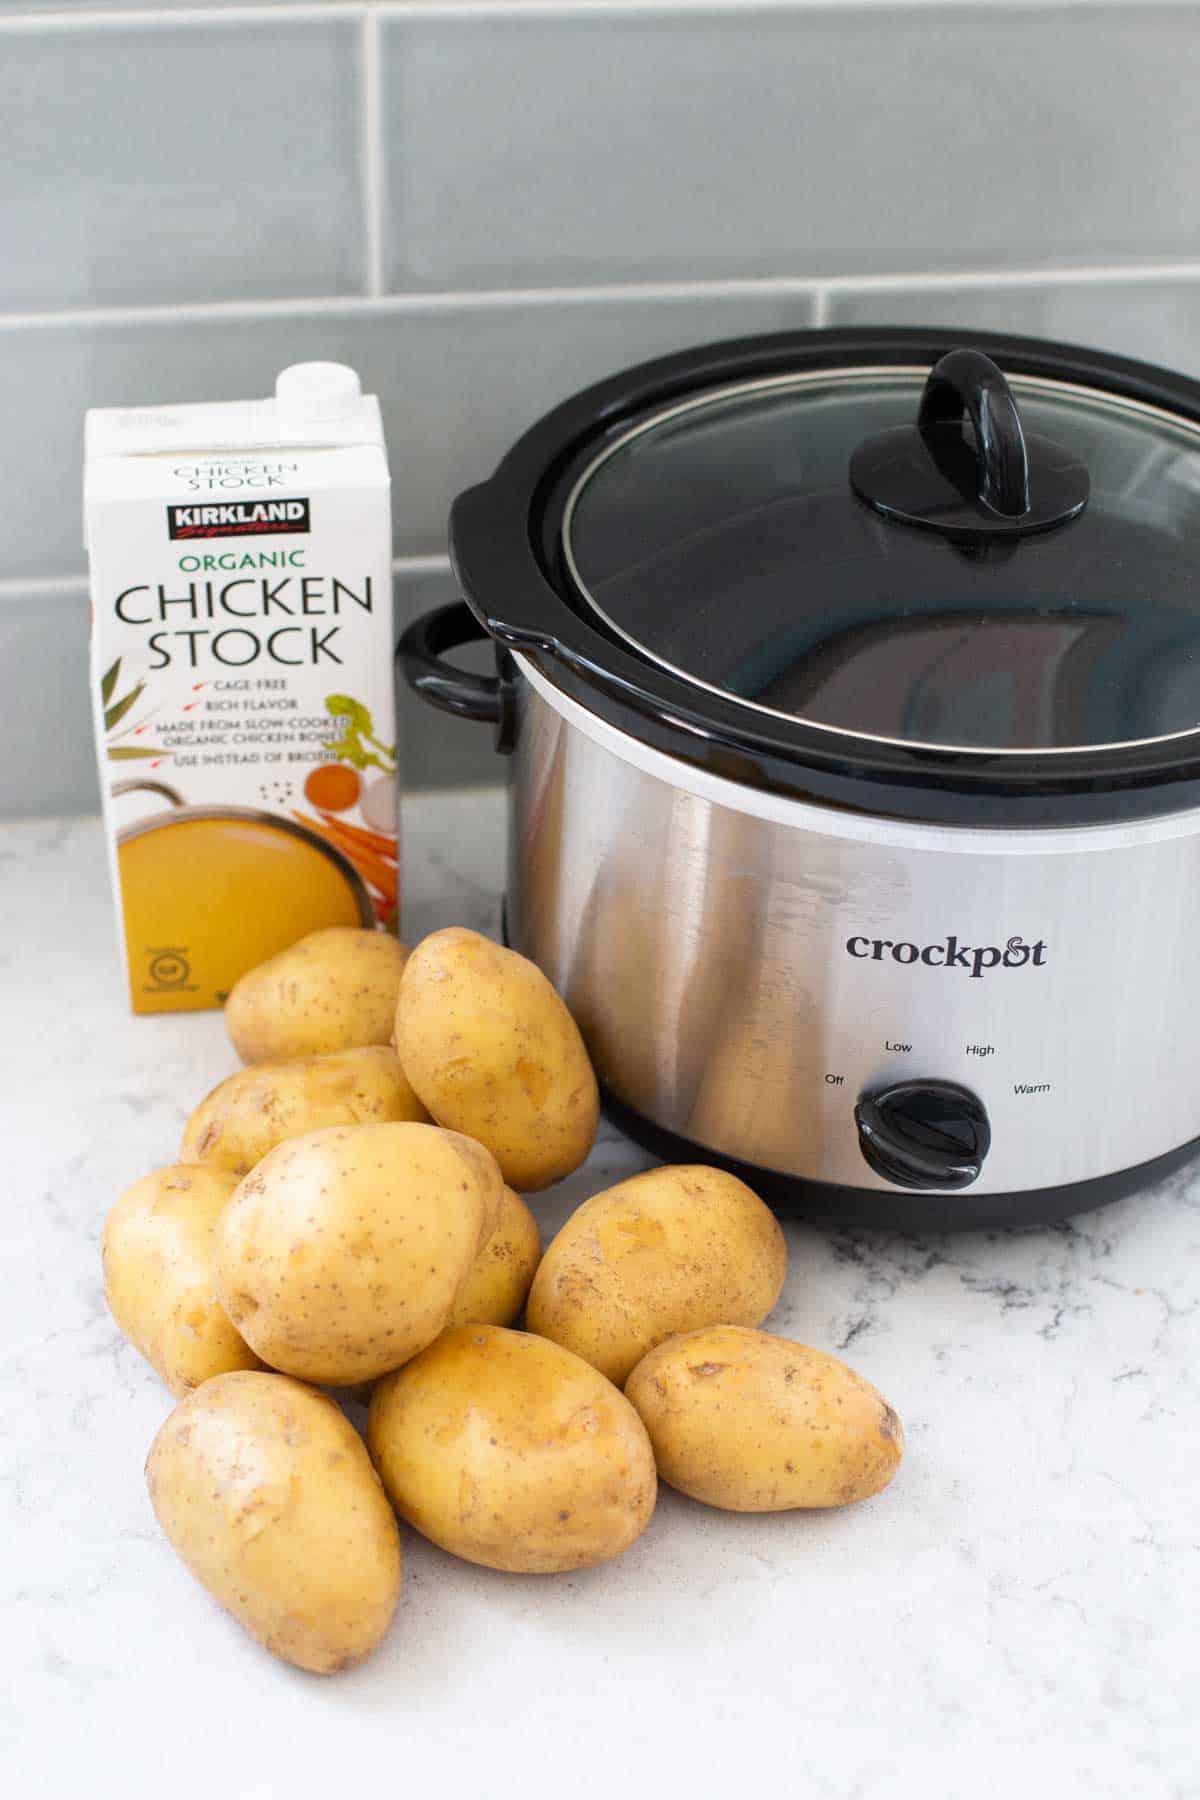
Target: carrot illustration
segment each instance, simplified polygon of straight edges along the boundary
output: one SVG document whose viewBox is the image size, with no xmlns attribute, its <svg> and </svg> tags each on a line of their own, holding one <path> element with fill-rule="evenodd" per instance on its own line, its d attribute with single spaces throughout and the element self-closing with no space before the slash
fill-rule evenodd
<svg viewBox="0 0 1200 1800">
<path fill-rule="evenodd" d="M 349 840 L 360 844 L 362 848 L 396 861 L 397 855 L 397 840 L 393 837 L 350 824 L 339 818 L 335 819 L 322 809 L 321 816 L 326 824 Z"/>
<path fill-rule="evenodd" d="M 392 903 L 396 902 L 398 894 L 396 867 L 363 851 L 354 852 L 347 850 L 346 854 L 370 884 Z"/>
<path fill-rule="evenodd" d="M 328 818 L 324 820 L 323 828 L 326 834 L 365 873 L 369 867 L 378 864 L 389 870 L 394 880 L 397 857 L 395 845 L 389 842 L 387 853 L 382 853 L 374 848 L 370 840 L 374 834 L 367 833 L 346 825 L 339 819 Z"/>
<path fill-rule="evenodd" d="M 341 823 L 331 821 L 327 824 L 293 810 L 292 816 L 307 829 L 321 837 L 341 851 L 367 881 L 392 905 L 396 903 L 398 895 L 396 866 L 373 852 L 343 838 Z"/>
</svg>

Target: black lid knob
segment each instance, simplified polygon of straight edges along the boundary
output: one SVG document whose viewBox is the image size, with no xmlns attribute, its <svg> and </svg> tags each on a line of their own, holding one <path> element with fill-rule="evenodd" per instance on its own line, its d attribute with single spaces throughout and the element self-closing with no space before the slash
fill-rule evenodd
<svg viewBox="0 0 1200 1800">
<path fill-rule="evenodd" d="M 940 357 L 927 378 L 916 424 L 875 434 L 859 446 L 850 458 L 849 479 L 857 495 L 887 519 L 933 530 L 960 541 L 1029 535 L 1060 525 L 1079 515 L 1087 504 L 1090 486 L 1087 468 L 1070 451 L 1048 439 L 1026 435 L 1011 388 L 999 367 L 982 352 L 963 348 Z"/>
<path fill-rule="evenodd" d="M 990 1125 L 982 1102 L 969 1089 L 946 1080 L 904 1081 L 859 1098 L 854 1112 L 863 1157 L 877 1174 L 897 1186 L 918 1190 L 966 1188 L 978 1178 L 991 1141 Z"/>
</svg>

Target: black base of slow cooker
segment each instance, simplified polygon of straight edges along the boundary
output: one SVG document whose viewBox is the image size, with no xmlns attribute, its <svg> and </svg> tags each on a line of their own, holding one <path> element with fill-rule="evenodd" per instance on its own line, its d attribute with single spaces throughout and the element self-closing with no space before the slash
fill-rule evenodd
<svg viewBox="0 0 1200 1800">
<path fill-rule="evenodd" d="M 1044 1225 L 1102 1206 L 1162 1179 L 1200 1153 L 1200 1138 L 1132 1168 L 1077 1183 L 1005 1193 L 920 1193 L 902 1189 L 876 1190 L 815 1182 L 739 1162 L 667 1131 L 630 1108 L 601 1087 L 605 1114 L 627 1135 L 667 1163 L 699 1162 L 724 1168 L 746 1182 L 781 1216 L 810 1218 L 815 1221 L 889 1229 L 908 1234 Z"/>
</svg>

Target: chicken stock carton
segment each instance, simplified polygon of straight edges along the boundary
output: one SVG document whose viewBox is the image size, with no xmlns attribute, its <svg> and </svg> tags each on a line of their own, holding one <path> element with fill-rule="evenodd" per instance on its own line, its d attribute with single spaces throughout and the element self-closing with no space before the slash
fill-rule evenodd
<svg viewBox="0 0 1200 1800">
<path fill-rule="evenodd" d="M 258 401 L 90 411 L 85 437 L 85 521 L 91 580 L 91 668 L 104 814 L 132 1010 L 150 1013 L 220 1006 L 240 974 L 310 931 L 329 926 L 395 926 L 398 902 L 397 780 L 389 475 L 378 400 L 362 394 L 355 372 L 337 364 L 304 364 L 282 371 L 273 398 Z"/>
</svg>

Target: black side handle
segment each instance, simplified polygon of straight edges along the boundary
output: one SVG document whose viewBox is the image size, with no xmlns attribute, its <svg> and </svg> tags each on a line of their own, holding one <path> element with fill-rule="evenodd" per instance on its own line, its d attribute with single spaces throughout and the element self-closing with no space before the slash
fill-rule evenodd
<svg viewBox="0 0 1200 1800">
<path fill-rule="evenodd" d="M 445 659 L 445 653 L 470 642 L 485 641 L 489 636 L 465 601 L 455 601 L 423 615 L 407 627 L 399 639 L 396 655 L 411 688 L 430 704 L 449 714 L 493 725 L 497 750 L 506 754 L 513 748 L 515 723 L 512 682 L 504 677 L 478 675 L 458 668 Z"/>
<path fill-rule="evenodd" d="M 1022 517 L 1030 511 L 1029 463 L 1024 431 L 1010 386 L 999 367 L 985 354 L 969 348 L 958 348 L 941 357 L 928 376 L 918 415 L 918 428 L 935 460 L 946 427 L 960 427 L 965 416 L 974 430 L 975 452 L 974 486 L 976 497 L 993 511 L 1013 520 Z"/>
</svg>

